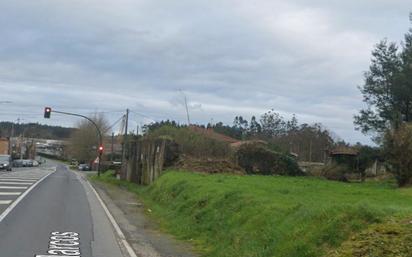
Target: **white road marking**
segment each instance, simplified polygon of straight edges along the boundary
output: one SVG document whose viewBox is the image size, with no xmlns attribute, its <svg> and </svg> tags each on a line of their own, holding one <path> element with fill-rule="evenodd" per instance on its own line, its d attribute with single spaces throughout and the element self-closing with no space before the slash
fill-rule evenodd
<svg viewBox="0 0 412 257">
<path fill-rule="evenodd" d="M 0 196 L 5 196 L 8 195 L 6 196 L 15 195 L 19 195 L 22 193 L 20 192 L 0 192 Z"/>
<path fill-rule="evenodd" d="M 51 172 L 44 176 L 34 184 L 27 190 L 22 194 L 10 205 L 7 208 L 1 215 L 0 213 L 0 222 L 2 222 L 7 215 L 16 207 L 18 203 L 22 201 L 26 195 L 30 193 L 31 189 L 32 190 L 40 183 L 50 175 L 54 172 Z"/>
<path fill-rule="evenodd" d="M 0 181 L 8 181 L 23 182 L 34 182 L 37 180 L 35 179 L 29 179 L 13 178 L 15 179 L 11 178 L 1 178 L 0 176 Z"/>
<path fill-rule="evenodd" d="M 20 182 L 14 182 L 8 181 L 6 182 L 0 181 L 0 186 L 1 184 L 6 185 L 30 185 L 34 183 Z"/>
<path fill-rule="evenodd" d="M 137 257 L 137 254 L 136 254 L 131 246 L 126 239 L 126 238 L 116 221 L 103 201 L 97 192 L 88 180 L 86 180 L 86 182 L 94 193 L 101 205 L 108 218 L 115 230 L 120 240 L 120 241 L 126 249 L 130 257 Z"/>
<path fill-rule="evenodd" d="M 7 205 L 11 203 L 13 201 L 11 200 L 0 200 L 0 205 Z"/>
<path fill-rule="evenodd" d="M 35 180 L 40 178 L 43 176 L 34 176 L 36 177 L 29 176 L 31 177 L 27 176 L 0 176 L 1 179 L 26 179 Z"/>
<path fill-rule="evenodd" d="M 49 246 L 49 250 L 47 251 L 47 255 L 34 255 L 37 257 L 66 256 L 81 257 L 80 246 L 80 242 L 79 234 L 74 232 L 52 232 L 50 237 Z"/>
<path fill-rule="evenodd" d="M 11 186 L 0 186 L 0 189 L 26 189 L 29 187 L 25 187 Z"/>
</svg>

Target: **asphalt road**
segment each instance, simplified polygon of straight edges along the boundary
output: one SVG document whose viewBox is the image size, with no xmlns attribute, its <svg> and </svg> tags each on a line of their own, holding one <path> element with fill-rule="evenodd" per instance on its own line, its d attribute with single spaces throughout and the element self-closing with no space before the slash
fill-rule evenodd
<svg viewBox="0 0 412 257">
<path fill-rule="evenodd" d="M 123 257 L 120 246 L 113 230 L 100 204 L 83 178 L 59 164 L 50 163 L 43 167 L 14 169 L 13 172 L 0 172 L 0 257 L 63 256 L 100 257 Z"/>
</svg>

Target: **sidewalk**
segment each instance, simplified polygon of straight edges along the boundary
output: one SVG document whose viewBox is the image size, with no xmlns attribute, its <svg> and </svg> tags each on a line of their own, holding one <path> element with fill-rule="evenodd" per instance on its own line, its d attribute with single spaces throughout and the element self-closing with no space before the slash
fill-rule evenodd
<svg viewBox="0 0 412 257">
<path fill-rule="evenodd" d="M 193 253 L 192 247 L 188 244 L 184 242 L 178 241 L 171 236 L 159 232 L 158 227 L 144 215 L 144 205 L 138 200 L 134 194 L 127 191 L 116 186 L 108 184 L 104 184 L 101 182 L 93 181 L 92 183 L 98 193 L 109 209 L 112 215 L 116 220 L 126 237 L 128 241 L 138 256 L 143 257 L 197 257 L 200 255 Z"/>
</svg>

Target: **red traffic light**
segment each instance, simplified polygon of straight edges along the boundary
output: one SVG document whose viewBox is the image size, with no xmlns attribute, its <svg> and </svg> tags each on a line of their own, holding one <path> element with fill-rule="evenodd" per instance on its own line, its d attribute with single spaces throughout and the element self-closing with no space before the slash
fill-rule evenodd
<svg viewBox="0 0 412 257">
<path fill-rule="evenodd" d="M 50 118 L 51 113 L 52 109 L 49 107 L 45 107 L 44 112 L 44 118 Z"/>
<path fill-rule="evenodd" d="M 99 146 L 98 150 L 101 154 L 103 152 L 104 148 L 102 145 L 100 146 Z"/>
</svg>

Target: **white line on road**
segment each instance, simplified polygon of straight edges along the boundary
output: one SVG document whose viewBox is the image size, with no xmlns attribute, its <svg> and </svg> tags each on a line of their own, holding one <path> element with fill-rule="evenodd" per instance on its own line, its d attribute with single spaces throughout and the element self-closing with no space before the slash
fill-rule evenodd
<svg viewBox="0 0 412 257">
<path fill-rule="evenodd" d="M 6 196 L 15 195 L 19 195 L 22 193 L 20 192 L 0 192 L 0 196 L 5 196 L 8 195 Z"/>
<path fill-rule="evenodd" d="M 108 218 L 115 230 L 121 242 L 126 249 L 130 257 L 137 257 L 137 256 L 133 249 L 127 241 L 125 236 L 124 234 L 117 223 L 105 204 L 97 192 L 88 180 L 86 180 L 86 182 L 94 193 L 101 205 Z"/>
<path fill-rule="evenodd" d="M 8 181 L 6 182 L 0 181 L 0 184 L 7 185 L 30 185 L 34 183 L 20 182 L 14 182 Z"/>
<path fill-rule="evenodd" d="M 11 178 L 1 178 L 0 176 L 0 181 L 8 181 L 23 182 L 34 182 L 37 180 L 35 179 L 29 179 L 13 178 L 15 179 Z"/>
<path fill-rule="evenodd" d="M 14 179 L 12 180 L 17 179 L 22 179 L 34 181 L 39 180 L 37 179 L 41 178 L 41 176 L 39 177 L 32 178 L 24 177 L 0 177 L 0 180 L 9 179 Z"/>
<path fill-rule="evenodd" d="M 11 200 L 0 200 L 0 205 L 7 205 L 11 203 L 13 201 Z"/>
<path fill-rule="evenodd" d="M 42 177 L 43 176 L 34 176 L 36 177 L 32 176 L 34 177 L 29 176 L 31 177 L 25 176 L 0 176 L 1 179 L 25 179 L 36 180 Z"/>
<path fill-rule="evenodd" d="M 20 201 L 22 201 L 27 194 L 40 183 L 50 175 L 54 172 L 52 172 L 46 175 L 34 184 L 27 190 L 21 195 L 9 206 L 8 207 L 1 215 L 0 213 L 0 222 L 2 222 L 7 215 L 15 208 Z"/>
<path fill-rule="evenodd" d="M 29 187 L 25 187 L 13 186 L 0 186 L 0 189 L 26 189 Z"/>
</svg>

